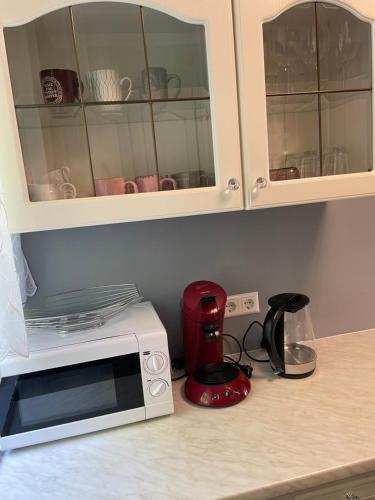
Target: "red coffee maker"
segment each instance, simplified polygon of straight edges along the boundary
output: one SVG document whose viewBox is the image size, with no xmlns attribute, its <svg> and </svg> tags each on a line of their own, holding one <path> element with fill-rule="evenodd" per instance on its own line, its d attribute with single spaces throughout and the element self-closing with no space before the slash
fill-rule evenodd
<svg viewBox="0 0 375 500">
<path fill-rule="evenodd" d="M 183 296 L 183 323 L 185 368 L 188 378 L 185 384 L 185 393 L 188 399 L 197 404 L 205 406 L 226 406 L 236 404 L 246 397 L 250 389 L 250 382 L 243 372 L 236 366 L 231 363 L 224 362 L 223 351 L 223 324 L 227 295 L 224 289 L 217 284 L 209 281 L 196 281 L 186 287 Z"/>
</svg>

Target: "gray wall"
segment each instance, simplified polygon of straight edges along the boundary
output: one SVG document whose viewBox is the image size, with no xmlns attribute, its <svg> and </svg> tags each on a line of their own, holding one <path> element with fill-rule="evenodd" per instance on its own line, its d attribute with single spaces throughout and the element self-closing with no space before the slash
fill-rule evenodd
<svg viewBox="0 0 375 500">
<path fill-rule="evenodd" d="M 373 215 L 375 211 L 375 198 L 367 198 L 299 206 L 171 219 L 26 234 L 22 238 L 24 250 L 39 287 L 39 293 L 44 295 L 79 287 L 122 282 L 136 282 L 146 298 L 152 301 L 167 329 L 173 357 L 182 352 L 179 304 L 183 289 L 190 282 L 199 279 L 208 279 L 219 282 L 229 294 L 259 290 L 262 314 L 226 320 L 225 331 L 240 337 L 250 319 L 263 319 L 266 309 L 266 299 L 273 294 L 285 291 L 299 291 L 310 295 L 314 326 L 318 337 L 375 327 L 374 287 L 375 275 Z M 253 346 L 257 344 L 260 335 L 256 331 L 252 337 Z"/>
</svg>

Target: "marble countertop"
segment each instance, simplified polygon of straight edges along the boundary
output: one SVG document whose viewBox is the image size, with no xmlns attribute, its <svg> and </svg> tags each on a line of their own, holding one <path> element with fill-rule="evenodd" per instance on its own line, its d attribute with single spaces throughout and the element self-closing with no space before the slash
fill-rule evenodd
<svg viewBox="0 0 375 500">
<path fill-rule="evenodd" d="M 174 383 L 175 415 L 55 442 L 7 452 L 0 455 L 0 500 L 202 500 L 229 498 L 260 500 L 350 476 L 375 470 L 375 330 L 321 339 L 317 341 L 318 367 L 315 374 L 308 379 L 290 380 L 274 377 L 268 364 L 255 367 L 250 396 L 239 405 L 223 409 L 204 409 L 189 404 L 182 397 L 183 382 Z"/>
</svg>

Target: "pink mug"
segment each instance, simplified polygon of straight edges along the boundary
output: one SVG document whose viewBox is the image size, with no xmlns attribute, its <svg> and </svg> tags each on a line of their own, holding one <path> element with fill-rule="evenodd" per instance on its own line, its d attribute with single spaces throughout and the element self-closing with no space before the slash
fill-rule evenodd
<svg viewBox="0 0 375 500">
<path fill-rule="evenodd" d="M 102 196 L 115 195 L 136 193 L 138 192 L 138 188 L 136 183 L 132 181 L 126 181 L 124 177 L 116 177 L 118 178 L 95 179 L 95 186 L 96 196 Z"/>
<path fill-rule="evenodd" d="M 175 180 L 169 177 L 166 177 L 159 180 L 158 176 L 156 175 L 150 175 L 138 176 L 134 179 L 138 187 L 138 192 L 142 193 L 145 192 L 164 191 L 169 190 L 173 190 L 177 189 L 177 185 Z"/>
</svg>

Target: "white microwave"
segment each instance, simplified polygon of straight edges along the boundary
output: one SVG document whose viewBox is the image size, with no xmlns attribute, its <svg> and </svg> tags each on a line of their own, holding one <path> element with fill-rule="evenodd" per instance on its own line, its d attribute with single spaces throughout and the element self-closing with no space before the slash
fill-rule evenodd
<svg viewBox="0 0 375 500">
<path fill-rule="evenodd" d="M 29 335 L 30 354 L 28 358 L 17 356 L 7 356 L 0 366 L 0 450 L 12 449 L 100 430 L 173 413 L 173 405 L 168 346 L 166 332 L 151 303 L 145 302 L 133 306 L 109 321 L 101 328 L 62 335 L 53 331 L 35 330 Z"/>
</svg>

